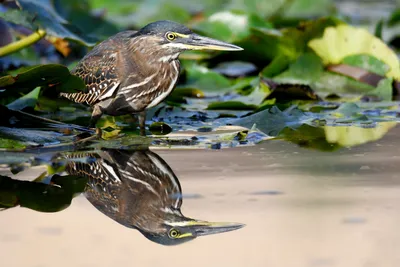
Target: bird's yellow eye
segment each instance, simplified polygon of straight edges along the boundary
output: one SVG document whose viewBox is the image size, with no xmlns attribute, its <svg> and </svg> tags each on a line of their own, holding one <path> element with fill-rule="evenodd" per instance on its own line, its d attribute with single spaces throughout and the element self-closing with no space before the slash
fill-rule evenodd
<svg viewBox="0 0 400 267">
<path fill-rule="evenodd" d="M 169 235 L 170 237 L 176 239 L 174 238 L 178 238 L 179 234 L 179 233 L 176 229 L 172 229 L 169 231 Z"/>
<path fill-rule="evenodd" d="M 177 36 L 173 33 L 171 32 L 167 32 L 169 33 L 166 33 L 166 37 L 169 41 L 173 41 L 176 37 Z"/>
</svg>

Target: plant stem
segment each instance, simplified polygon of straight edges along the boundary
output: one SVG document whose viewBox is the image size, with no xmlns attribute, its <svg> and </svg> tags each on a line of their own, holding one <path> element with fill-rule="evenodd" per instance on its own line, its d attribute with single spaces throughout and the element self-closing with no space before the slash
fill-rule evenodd
<svg viewBox="0 0 400 267">
<path fill-rule="evenodd" d="M 20 50 L 37 42 L 41 39 L 46 35 L 46 31 L 42 30 L 37 30 L 39 31 L 34 32 L 30 35 L 15 42 L 9 44 L 0 48 L 0 57 L 2 57 Z"/>
</svg>

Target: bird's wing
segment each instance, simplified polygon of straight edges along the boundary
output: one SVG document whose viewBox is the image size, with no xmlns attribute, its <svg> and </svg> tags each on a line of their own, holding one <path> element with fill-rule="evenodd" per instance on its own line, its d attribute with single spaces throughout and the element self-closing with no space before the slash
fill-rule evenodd
<svg viewBox="0 0 400 267">
<path fill-rule="evenodd" d="M 118 66 L 123 65 L 125 60 L 121 52 L 122 51 L 123 39 L 135 33 L 134 31 L 127 31 L 118 34 L 104 41 L 93 48 L 78 64 L 72 71 L 73 74 L 83 79 L 86 85 L 86 90 L 76 93 L 62 93 L 61 95 L 75 102 L 81 103 L 85 102 L 90 105 L 92 105 L 99 101 L 112 96 L 120 84 L 122 79 Z"/>
<path fill-rule="evenodd" d="M 181 206 L 182 202 L 181 191 L 181 187 L 178 179 L 167 163 L 156 154 L 148 150 L 146 151 L 137 151 L 131 155 L 129 159 L 122 164 L 119 162 L 120 171 L 122 183 L 123 182 L 130 184 L 132 191 L 139 195 L 146 194 L 155 195 L 158 197 L 152 198 L 156 201 L 161 201 L 165 205 L 178 210 Z"/>
</svg>

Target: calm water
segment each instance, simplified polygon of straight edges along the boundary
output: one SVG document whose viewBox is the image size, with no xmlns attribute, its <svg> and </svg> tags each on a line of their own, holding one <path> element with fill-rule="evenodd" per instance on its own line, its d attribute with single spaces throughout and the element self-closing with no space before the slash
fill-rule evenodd
<svg viewBox="0 0 400 267">
<path fill-rule="evenodd" d="M 213 150 L 166 150 L 154 149 L 150 152 L 122 152 L 108 151 L 100 157 L 92 154 L 92 162 L 75 161 L 75 168 L 84 170 L 83 165 L 101 161 L 111 165 L 111 160 L 116 158 L 117 166 L 124 168 L 130 163 L 149 171 L 149 166 L 155 167 L 154 177 L 136 174 L 136 178 L 153 185 L 151 179 L 164 184 L 157 193 L 162 194 L 164 188 L 170 193 L 182 190 L 182 194 L 172 198 L 173 204 L 183 196 L 182 213 L 188 217 L 210 221 L 244 223 L 245 227 L 234 231 L 201 237 L 179 246 L 165 246 L 149 240 L 140 232 L 128 227 L 136 224 L 138 215 L 146 216 L 146 209 L 140 209 L 141 199 L 158 207 L 164 203 L 161 198 L 147 195 L 142 189 L 141 198 L 134 189 L 119 191 L 118 204 L 106 197 L 113 189 L 109 187 L 105 193 L 100 186 L 96 192 L 93 181 L 85 194 L 74 198 L 71 205 L 64 210 L 53 213 L 41 213 L 33 210 L 44 206 L 40 196 L 53 194 L 50 190 L 35 189 L 36 197 L 21 196 L 28 208 L 13 208 L 0 212 L 0 234 L 1 266 L 30 266 L 34 267 L 63 266 L 268 266 L 399 266 L 400 235 L 397 230 L 400 220 L 400 149 L 398 145 L 400 127 L 396 127 L 379 141 L 330 153 L 307 150 L 282 141 L 269 141 L 254 147 Z M 31 180 L 47 169 L 40 165 L 12 177 L 21 180 Z M 59 208 L 64 206 L 51 199 L 45 207 Z M 9 192 L 19 186 L 24 187 L 15 180 Z M 69 185 L 60 186 L 66 190 L 61 195 L 68 195 Z M 2 199 L 13 199 L 2 191 Z M 48 155 L 38 154 L 36 158 L 47 159 Z M 1 174 L 12 176 L 7 169 L 3 169 Z M 144 221 L 150 227 L 155 218 Z M 121 177 L 122 183 L 126 185 L 129 181 Z M 79 187 L 79 180 L 75 185 L 75 189 Z M 68 171 L 74 172 L 73 165 Z M 94 173 L 86 168 L 87 173 Z M 114 214 L 119 208 L 119 215 Z"/>
</svg>

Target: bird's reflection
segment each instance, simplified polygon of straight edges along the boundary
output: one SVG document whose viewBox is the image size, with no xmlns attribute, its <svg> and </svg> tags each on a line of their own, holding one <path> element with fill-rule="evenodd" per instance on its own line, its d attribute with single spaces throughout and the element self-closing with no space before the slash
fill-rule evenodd
<svg viewBox="0 0 400 267">
<path fill-rule="evenodd" d="M 243 224 L 225 223 L 214 223 L 192 219 L 184 216 L 181 212 L 182 198 L 182 190 L 178 179 L 166 162 L 156 154 L 148 150 L 122 150 L 108 149 L 95 153 L 89 153 L 73 154 L 68 157 L 72 159 L 67 165 L 66 170 L 69 174 L 88 178 L 85 194 L 87 199 L 101 212 L 124 226 L 137 229 L 147 238 L 157 243 L 165 245 L 174 245 L 189 241 L 199 236 L 226 232 L 241 228 Z M 87 161 L 79 161 L 78 158 L 90 158 L 95 160 Z"/>
</svg>

